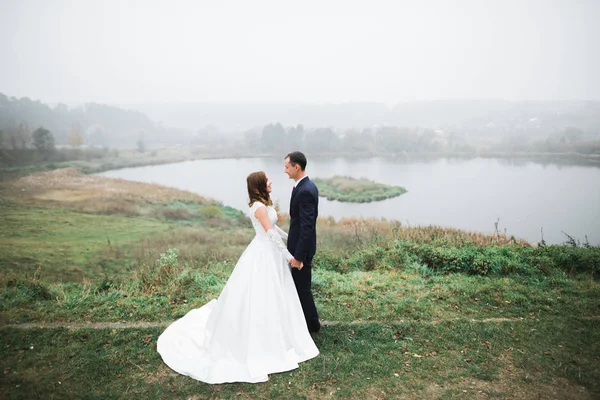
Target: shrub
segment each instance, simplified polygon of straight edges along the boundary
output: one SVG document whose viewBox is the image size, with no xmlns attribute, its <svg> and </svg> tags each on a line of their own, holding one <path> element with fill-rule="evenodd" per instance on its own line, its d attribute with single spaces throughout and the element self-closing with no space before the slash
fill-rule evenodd
<svg viewBox="0 0 600 400">
<path fill-rule="evenodd" d="M 456 247 L 434 243 L 425 243 L 417 244 L 413 242 L 398 240 L 394 252 L 406 252 L 408 259 L 424 264 L 433 270 L 443 273 L 453 273 L 458 272 L 476 275 L 489 275 L 517 273 L 527 275 L 541 273 L 548 275 L 557 269 L 570 273 L 589 273 L 596 278 L 600 273 L 600 247 L 587 248 L 559 245 L 534 248 L 520 245 L 488 246 L 472 244 L 466 244 Z M 394 253 L 388 251 L 388 256 Z"/>
<path fill-rule="evenodd" d="M 347 268 L 351 270 L 355 270 L 370 271 L 382 266 L 385 265 L 385 261 L 387 253 L 382 247 L 377 246 L 374 246 L 362 249 L 352 255 L 346 262 Z"/>
<path fill-rule="evenodd" d="M 561 245 L 554 245 L 550 246 L 543 246 L 532 250 L 528 257 L 529 263 L 544 261 L 543 266 L 558 268 L 569 273 L 588 273 L 597 278 L 600 274 L 600 247 L 576 247 Z"/>
<path fill-rule="evenodd" d="M 342 262 L 340 257 L 326 251 L 318 251 L 315 256 L 313 260 L 313 265 L 326 270 L 335 271 L 340 271 L 340 266 Z"/>
<path fill-rule="evenodd" d="M 223 215 L 223 212 L 218 206 L 214 205 L 205 205 L 207 206 L 203 206 L 200 210 L 200 214 L 205 218 L 209 219 L 213 218 L 217 218 Z"/>
</svg>

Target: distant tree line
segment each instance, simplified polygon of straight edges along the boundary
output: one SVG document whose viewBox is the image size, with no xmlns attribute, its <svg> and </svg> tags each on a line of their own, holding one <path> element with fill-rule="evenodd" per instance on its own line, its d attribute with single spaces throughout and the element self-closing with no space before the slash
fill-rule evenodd
<svg viewBox="0 0 600 400">
<path fill-rule="evenodd" d="M 469 153 L 486 152 L 509 153 L 561 153 L 600 154 L 600 133 L 593 134 L 571 127 L 545 137 L 507 136 L 491 140 L 487 137 L 471 136 L 468 132 L 454 131 L 447 132 L 423 128 L 412 128 L 389 126 L 375 126 L 370 128 L 337 130 L 328 127 L 307 129 L 302 125 L 286 127 L 279 123 L 265 125 L 262 129 L 248 130 L 241 135 L 225 137 L 213 134 L 212 146 L 222 149 L 236 149 L 240 152 L 269 153 L 277 154 L 294 150 L 299 150 L 313 153 L 335 153 L 372 155 L 418 153 Z"/>
<path fill-rule="evenodd" d="M 86 146 L 134 145 L 141 134 L 152 137 L 160 134 L 160 128 L 143 113 L 100 104 L 91 103 L 72 109 L 63 104 L 59 104 L 52 108 L 46 104 L 39 101 L 34 101 L 26 97 L 22 98 L 8 97 L 0 92 L 0 118 L 1 146 L 5 149 L 23 149 L 35 147 L 32 142 L 32 133 L 39 128 L 47 129 L 51 134 L 55 145 Z"/>
<path fill-rule="evenodd" d="M 340 129 L 328 126 L 307 128 L 303 125 L 285 126 L 278 122 L 240 132 L 221 132 L 217 126 L 208 125 L 195 131 L 166 127 L 151 120 L 143 113 L 100 104 L 91 103 L 71 109 L 62 103 L 51 107 L 39 101 L 23 98 L 8 97 L 0 92 L 0 164 L 21 165 L 45 161 L 63 161 L 93 157 L 101 157 L 109 153 L 109 147 L 129 147 L 143 153 L 152 148 L 163 147 L 181 147 L 192 148 L 200 154 L 218 153 L 222 155 L 279 154 L 295 150 L 299 150 L 315 154 L 349 154 L 376 155 L 414 153 L 474 153 L 483 151 L 505 153 L 527 152 L 536 153 L 571 153 L 600 155 L 600 113 L 593 105 L 589 107 L 585 128 L 548 124 L 544 119 L 518 117 L 511 126 L 479 123 L 436 128 L 422 127 L 401 127 L 390 125 L 374 125 L 366 128 Z M 569 118 L 562 116 L 561 121 Z"/>
<path fill-rule="evenodd" d="M 269 153 L 279 153 L 295 149 L 315 153 L 334 153 L 338 152 L 349 153 L 395 153 L 420 151 L 425 152 L 435 152 L 447 145 L 448 140 L 428 129 L 411 129 L 388 126 L 337 131 L 329 127 L 306 129 L 301 125 L 285 128 L 279 123 L 265 125 L 261 132 L 249 131 L 244 134 L 243 143 L 246 148 Z M 460 145 L 455 143 L 455 147 Z"/>
</svg>

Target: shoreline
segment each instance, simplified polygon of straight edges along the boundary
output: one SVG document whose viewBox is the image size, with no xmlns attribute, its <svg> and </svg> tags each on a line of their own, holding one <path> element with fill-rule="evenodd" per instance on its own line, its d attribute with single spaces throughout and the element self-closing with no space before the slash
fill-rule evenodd
<svg viewBox="0 0 600 400">
<path fill-rule="evenodd" d="M 407 153 L 403 154 L 391 153 L 352 153 L 337 152 L 333 153 L 312 153 L 313 158 L 355 158 L 359 159 L 380 158 L 401 159 L 409 161 L 416 160 L 459 159 L 467 160 L 481 158 L 493 159 L 514 160 L 544 164 L 600 167 L 600 155 L 588 155 L 565 153 L 554 153 L 550 154 L 544 153 Z M 102 165 L 96 167 L 84 168 L 83 173 L 90 174 L 129 168 L 179 163 L 188 161 L 232 159 L 273 158 L 282 158 L 281 154 L 271 153 L 232 153 L 228 154 L 209 154 L 200 156 L 184 157 L 162 160 L 151 160 L 135 162 L 128 162 L 120 164 Z"/>
<path fill-rule="evenodd" d="M 281 154 L 269 153 L 248 153 L 244 154 L 240 153 L 235 154 L 225 153 L 197 154 L 193 155 L 188 152 L 178 151 L 174 149 L 163 149 L 162 153 L 158 152 L 153 155 L 131 153 L 138 156 L 133 158 L 124 156 L 110 160 L 100 159 L 96 161 L 87 161 L 60 163 L 56 163 L 46 168 L 41 168 L 34 170 L 26 167 L 16 168 L 20 173 L 6 179 L 1 175 L 4 171 L 0 168 L 0 190 L 3 181 L 7 181 L 38 173 L 66 168 L 72 168 L 85 175 L 91 175 L 128 168 L 134 168 L 147 166 L 173 164 L 197 160 L 255 158 L 281 158 Z M 577 163 L 569 162 L 568 154 L 561 154 L 560 159 L 548 160 L 547 154 L 511 153 L 482 153 L 478 154 L 464 153 L 411 153 L 399 155 L 384 154 L 372 155 L 362 155 L 361 159 L 384 157 L 392 157 L 396 159 L 417 160 L 421 159 L 434 160 L 447 158 L 456 159 L 496 158 L 500 160 L 522 160 L 522 162 L 542 162 L 546 161 L 552 164 L 564 165 L 563 160 L 568 165 L 581 165 Z M 315 154 L 314 158 L 327 157 L 356 157 L 355 154 L 345 153 Z M 531 245 L 535 245 L 541 238 L 527 240 Z M 345 218 L 355 218 L 353 217 L 343 217 L 337 218 L 331 217 L 338 223 Z M 566 237 L 562 241 L 554 244 L 564 244 L 570 238 Z M 475 231 L 482 234 L 491 234 L 491 232 Z M 583 165 L 595 167 L 594 164 L 587 163 Z M 372 218 L 360 218 L 368 220 Z"/>
<path fill-rule="evenodd" d="M 263 153 L 234 151 L 206 152 L 199 152 L 194 149 L 185 149 L 166 148 L 154 150 L 144 153 L 128 150 L 120 150 L 121 156 L 110 156 L 94 159 L 53 162 L 16 166 L 4 165 L 0 167 L 0 180 L 15 178 L 37 172 L 64 168 L 73 167 L 86 174 L 91 174 L 128 168 L 178 163 L 188 161 L 220 159 L 263 158 L 283 158 L 282 154 L 267 152 Z M 512 153 L 492 152 L 457 152 L 379 153 L 373 152 L 353 153 L 349 152 L 311 153 L 313 158 L 329 158 L 333 157 L 362 159 L 375 158 L 387 158 L 395 160 L 408 160 L 464 159 L 489 158 L 546 164 L 569 165 L 600 167 L 600 155 L 594 154 L 589 155 L 578 153 L 540 153 L 518 152 Z"/>
</svg>

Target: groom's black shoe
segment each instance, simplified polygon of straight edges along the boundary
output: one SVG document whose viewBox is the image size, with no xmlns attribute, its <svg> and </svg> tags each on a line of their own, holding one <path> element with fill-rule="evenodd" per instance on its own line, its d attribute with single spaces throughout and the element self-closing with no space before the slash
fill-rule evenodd
<svg viewBox="0 0 600 400">
<path fill-rule="evenodd" d="M 321 327 L 321 326 L 320 322 L 317 321 L 316 323 L 309 327 L 309 332 L 312 333 L 318 333 Z"/>
</svg>

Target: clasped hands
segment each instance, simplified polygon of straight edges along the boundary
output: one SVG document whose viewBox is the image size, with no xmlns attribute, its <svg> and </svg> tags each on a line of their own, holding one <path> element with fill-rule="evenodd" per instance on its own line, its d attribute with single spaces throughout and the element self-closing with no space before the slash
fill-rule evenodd
<svg viewBox="0 0 600 400">
<path fill-rule="evenodd" d="M 292 268 L 296 268 L 299 270 L 301 270 L 303 267 L 303 262 L 301 262 L 297 260 L 294 258 L 292 258 L 289 262 Z"/>
</svg>

